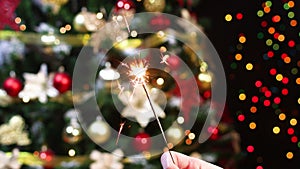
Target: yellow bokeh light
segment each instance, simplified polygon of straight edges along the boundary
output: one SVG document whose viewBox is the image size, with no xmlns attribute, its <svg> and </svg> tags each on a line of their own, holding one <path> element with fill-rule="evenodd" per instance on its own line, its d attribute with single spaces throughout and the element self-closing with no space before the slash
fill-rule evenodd
<svg viewBox="0 0 300 169">
<path fill-rule="evenodd" d="M 280 132 L 280 128 L 277 126 L 276 125 L 273 129 L 273 133 L 275 134 L 279 134 Z"/>
<path fill-rule="evenodd" d="M 283 121 L 284 120 L 286 119 L 286 115 L 284 113 L 280 113 L 282 114 L 279 114 L 279 119 Z"/>
<path fill-rule="evenodd" d="M 250 130 L 251 129 L 255 129 L 256 127 L 256 123 L 255 122 L 251 122 L 249 125 Z"/>
<path fill-rule="evenodd" d="M 286 156 L 288 159 L 292 159 L 294 155 L 293 154 L 292 152 L 288 152 L 286 155 Z"/>
<path fill-rule="evenodd" d="M 290 124 L 293 126 L 297 125 L 297 120 L 294 118 L 293 117 L 290 121 Z"/>
<path fill-rule="evenodd" d="M 300 98 L 298 98 L 298 104 L 300 104 Z"/>
<path fill-rule="evenodd" d="M 283 42 L 285 40 L 285 36 L 281 34 L 281 35 L 278 36 L 278 40 L 281 42 Z"/>
<path fill-rule="evenodd" d="M 165 51 L 166 53 L 167 49 L 165 46 L 161 46 L 160 48 L 160 52 L 164 53 Z"/>
<path fill-rule="evenodd" d="M 281 81 L 283 79 L 283 75 L 281 74 L 277 74 L 276 76 L 276 80 L 279 81 Z"/>
<path fill-rule="evenodd" d="M 241 43 L 245 43 L 246 41 L 246 37 L 245 36 L 241 36 L 240 38 L 239 36 L 239 42 Z"/>
<path fill-rule="evenodd" d="M 232 15 L 228 14 L 225 16 L 225 20 L 229 22 L 230 21 L 232 20 Z"/>
<path fill-rule="evenodd" d="M 253 64 L 252 63 L 248 63 L 246 66 L 247 71 L 248 70 L 252 70 L 253 68 Z"/>
<path fill-rule="evenodd" d="M 239 95 L 239 99 L 241 100 L 245 100 L 246 98 L 246 94 L 242 93 Z"/>
<path fill-rule="evenodd" d="M 235 59 L 238 60 L 238 61 L 242 59 L 242 55 L 238 53 L 238 54 L 235 55 Z"/>
</svg>

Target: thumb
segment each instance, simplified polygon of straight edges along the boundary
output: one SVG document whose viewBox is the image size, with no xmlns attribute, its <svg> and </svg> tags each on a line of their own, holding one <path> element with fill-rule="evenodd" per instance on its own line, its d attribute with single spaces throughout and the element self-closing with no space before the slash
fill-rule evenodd
<svg viewBox="0 0 300 169">
<path fill-rule="evenodd" d="M 170 152 L 164 152 L 162 156 L 161 157 L 161 163 L 163 167 L 163 169 L 179 169 L 173 162 L 171 157 L 169 153 Z"/>
</svg>

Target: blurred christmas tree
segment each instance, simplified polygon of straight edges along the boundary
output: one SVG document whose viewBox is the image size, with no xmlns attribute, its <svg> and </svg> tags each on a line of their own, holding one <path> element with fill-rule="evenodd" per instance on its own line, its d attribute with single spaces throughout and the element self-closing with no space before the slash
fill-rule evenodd
<svg viewBox="0 0 300 169">
<path fill-rule="evenodd" d="M 226 110 L 219 125 L 212 119 L 221 117 L 224 109 L 215 102 L 211 102 L 214 74 L 210 72 L 210 68 L 215 66 L 198 56 L 200 50 L 205 55 L 206 47 L 197 38 L 193 38 L 194 28 L 202 29 L 194 12 L 200 2 L 180 0 L 176 1 L 154 0 L 133 1 L 129 0 L 109 1 L 88 0 L 90 1 L 46 0 L 21 1 L 1 0 L 0 9 L 4 15 L 0 20 L 1 25 L 0 38 L 0 81 L 3 85 L 0 91 L 0 149 L 3 153 L 0 159 L 0 168 L 106 168 L 160 168 L 159 155 L 166 146 L 174 150 L 229 168 L 236 168 L 240 155 L 238 134 L 234 130 L 230 116 Z M 184 22 L 176 22 L 165 15 L 153 14 L 144 15 L 137 20 L 130 17 L 137 12 L 164 12 L 176 15 L 198 26 L 192 27 Z M 206 121 L 210 122 L 206 132 L 211 134 L 209 140 L 200 144 L 197 139 Z M 168 145 L 158 146 L 164 143 L 158 124 L 153 115 L 153 110 L 157 113 L 166 135 Z M 147 83 L 136 81 L 142 71 L 147 78 Z M 95 96 L 98 107 L 89 106 Z M 152 31 L 141 34 L 136 28 Z M 89 74 L 93 67 L 97 67 L 96 74 Z M 130 86 L 131 82 L 144 84 L 141 86 Z M 113 151 L 124 156 L 119 158 L 113 155 Z M 75 68 L 79 63 L 84 70 Z M 188 46 L 182 41 L 190 41 Z M 169 29 L 175 25 L 177 30 Z M 169 33 L 175 36 L 164 36 Z M 148 106 L 151 99 L 152 106 Z M 159 139 L 152 138 L 159 135 Z M 152 48 L 158 50 L 145 50 Z"/>
</svg>

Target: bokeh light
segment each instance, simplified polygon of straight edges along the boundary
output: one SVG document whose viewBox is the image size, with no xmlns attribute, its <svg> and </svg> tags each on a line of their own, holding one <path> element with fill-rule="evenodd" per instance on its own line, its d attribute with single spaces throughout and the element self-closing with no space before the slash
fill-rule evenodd
<svg viewBox="0 0 300 169">
<path fill-rule="evenodd" d="M 294 126 L 297 125 L 297 120 L 294 118 L 293 117 L 290 121 L 290 125 Z"/>
<path fill-rule="evenodd" d="M 225 16 L 225 20 L 229 22 L 230 21 L 232 21 L 232 15 L 228 14 L 226 15 Z"/>
<path fill-rule="evenodd" d="M 238 53 L 235 55 L 235 59 L 238 61 L 242 60 L 242 55 Z"/>
<path fill-rule="evenodd" d="M 250 153 L 254 152 L 254 146 L 250 145 L 248 146 L 247 147 L 247 151 Z"/>
<path fill-rule="evenodd" d="M 239 99 L 243 101 L 244 100 L 246 99 L 246 94 L 245 93 L 241 93 L 239 96 Z"/>
<path fill-rule="evenodd" d="M 293 143 L 297 143 L 298 141 L 298 137 L 296 136 L 292 136 L 291 139 L 292 144 Z"/>
<path fill-rule="evenodd" d="M 289 135 L 293 135 L 294 133 L 294 129 L 292 128 L 288 128 L 287 132 Z"/>
<path fill-rule="evenodd" d="M 299 75 L 300 61 L 298 57 L 300 50 L 300 43 L 299 39 L 300 35 L 299 26 L 299 13 L 297 1 L 293 0 L 274 1 L 266 0 L 261 3 L 261 5 L 254 14 L 259 21 L 255 24 L 259 27 L 256 32 L 255 37 L 260 44 L 264 45 L 264 50 L 259 51 L 260 53 L 257 58 L 250 58 L 246 50 L 253 39 L 250 39 L 250 34 L 246 31 L 237 32 L 238 41 L 235 40 L 234 50 L 232 50 L 231 56 L 232 60 L 231 65 L 234 65 L 234 69 L 237 73 L 236 77 L 241 73 L 246 72 L 245 74 L 253 75 L 254 78 L 251 85 L 238 93 L 238 99 L 242 101 L 243 107 L 238 111 L 237 118 L 241 125 L 245 125 L 249 127 L 254 136 L 258 128 L 257 126 L 262 121 L 258 120 L 264 111 L 270 114 L 275 113 L 277 119 L 267 124 L 271 124 L 269 131 L 276 136 L 276 139 L 286 139 L 285 142 L 296 144 L 300 150 L 298 119 L 299 113 L 299 109 L 289 105 L 300 106 L 300 95 L 298 91 L 300 86 L 300 79 Z M 296 155 L 293 150 L 284 150 L 287 151 L 281 154 L 282 158 L 295 159 Z M 263 160 L 257 161 L 256 169 L 261 169 L 265 168 L 263 158 L 261 154 L 251 154 Z M 252 146 L 256 144 L 250 141 L 246 147 L 246 151 L 250 154 Z M 237 14 L 239 13 L 243 14 L 243 19 L 249 19 L 247 13 L 241 11 L 235 14 L 238 21 Z M 256 71 L 261 71 L 258 76 Z M 268 140 L 273 142 L 273 139 Z M 238 24 L 242 24 L 240 21 Z"/>
<path fill-rule="evenodd" d="M 273 133 L 275 134 L 279 134 L 280 132 L 280 128 L 278 126 L 274 126 L 276 127 L 273 127 Z"/>
<path fill-rule="evenodd" d="M 286 115 L 284 113 L 280 113 L 279 115 L 279 119 L 282 121 L 286 119 Z"/>
<path fill-rule="evenodd" d="M 238 13 L 237 12 L 236 17 L 238 20 L 242 20 L 243 18 L 243 14 L 242 13 Z"/>
<path fill-rule="evenodd" d="M 253 130 L 254 129 L 256 128 L 256 123 L 255 122 L 251 122 L 249 125 L 249 128 Z"/>
<path fill-rule="evenodd" d="M 237 117 L 240 122 L 244 121 L 245 120 L 245 116 L 243 114 L 239 114 L 241 115 L 237 115 L 239 116 Z"/>
<path fill-rule="evenodd" d="M 291 152 L 287 152 L 286 157 L 288 159 L 292 159 L 294 156 L 295 155 Z"/>
<path fill-rule="evenodd" d="M 247 63 L 246 66 L 247 71 L 248 70 L 252 70 L 253 68 L 253 64 L 251 63 Z"/>
<path fill-rule="evenodd" d="M 260 100 L 259 99 L 257 96 L 253 96 L 252 98 L 252 102 L 255 103 L 256 103 Z"/>
<path fill-rule="evenodd" d="M 257 108 L 254 106 L 253 105 L 250 109 L 251 114 L 252 113 L 256 113 L 257 112 Z"/>
</svg>

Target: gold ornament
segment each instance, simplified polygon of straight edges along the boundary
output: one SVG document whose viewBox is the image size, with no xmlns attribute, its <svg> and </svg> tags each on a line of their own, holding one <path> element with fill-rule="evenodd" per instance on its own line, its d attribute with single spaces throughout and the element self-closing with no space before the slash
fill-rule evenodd
<svg viewBox="0 0 300 169">
<path fill-rule="evenodd" d="M 139 123 L 142 128 L 145 128 L 155 117 L 150 106 L 145 93 L 143 93 L 143 89 L 142 85 L 138 85 L 137 87 L 136 85 L 134 92 L 133 91 L 125 90 L 121 92 L 118 96 L 120 100 L 125 106 L 121 113 L 124 117 L 131 117 L 135 119 Z M 165 112 L 164 111 L 160 106 L 156 100 L 161 99 L 165 99 L 167 98 L 163 96 L 165 95 L 158 94 L 158 91 L 156 92 L 151 92 L 155 89 L 150 89 L 150 87 L 146 86 L 150 92 L 149 94 L 151 99 L 153 99 L 152 105 L 159 118 L 165 118 L 166 116 Z M 154 90 L 159 90 L 160 89 L 156 89 Z"/>
<path fill-rule="evenodd" d="M 78 13 L 75 17 L 73 22 L 73 26 L 76 31 L 83 32 L 87 32 L 87 30 L 85 26 L 85 17 L 83 13 L 84 12 L 82 12 Z"/>
<path fill-rule="evenodd" d="M 106 142 L 110 137 L 111 133 L 109 125 L 105 122 L 99 117 L 97 117 L 96 121 L 95 121 L 89 126 L 88 130 L 88 134 L 89 136 L 95 143 L 100 144 Z"/>
<path fill-rule="evenodd" d="M 62 6 L 68 2 L 70 0 L 42 0 L 42 3 L 46 5 L 48 5 L 52 7 L 52 12 L 55 14 L 57 14 L 59 11 L 61 7 Z"/>
<path fill-rule="evenodd" d="M 117 149 L 110 153 L 102 152 L 101 152 L 97 150 L 93 150 L 90 155 L 90 159 L 94 162 L 90 164 L 90 169 L 122 169 L 124 168 L 124 164 L 121 162 L 123 155 L 124 157 L 124 153 L 121 149 Z"/>
<path fill-rule="evenodd" d="M 0 89 L 0 106 L 6 107 L 7 106 L 13 102 L 13 98 L 8 95 L 5 90 Z"/>
<path fill-rule="evenodd" d="M 211 89 L 212 75 L 210 72 L 200 72 L 198 76 L 198 79 L 200 83 L 199 85 L 200 89 L 200 92 L 203 92 Z"/>
<path fill-rule="evenodd" d="M 175 145 L 179 143 L 184 137 L 184 132 L 182 128 L 176 123 L 174 123 L 166 132 L 166 136 L 168 141 L 173 144 Z"/>
<path fill-rule="evenodd" d="M 78 122 L 76 118 L 71 118 L 69 125 L 68 123 L 67 125 L 64 129 L 62 134 L 63 138 L 63 140 L 67 143 L 71 144 L 75 144 L 79 142 L 80 141 L 81 141 L 83 133 L 82 134 L 82 130 L 79 123 Z"/>
<path fill-rule="evenodd" d="M 146 10 L 146 11 L 151 12 L 162 12 L 165 8 L 166 5 L 165 0 L 144 0 L 144 6 Z"/>
</svg>

